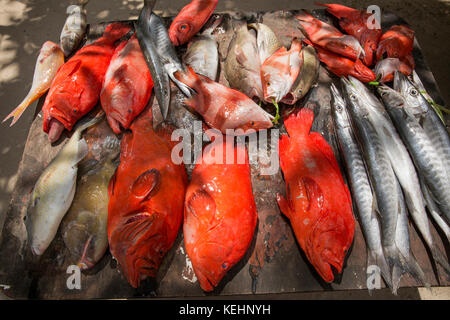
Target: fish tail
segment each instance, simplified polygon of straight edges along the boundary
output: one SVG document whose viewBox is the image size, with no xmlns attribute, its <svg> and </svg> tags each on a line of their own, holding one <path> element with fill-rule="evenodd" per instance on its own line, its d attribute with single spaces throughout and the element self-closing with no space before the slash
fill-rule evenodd
<svg viewBox="0 0 450 320">
<path fill-rule="evenodd" d="M 312 22 L 316 19 L 313 16 L 306 11 L 304 10 L 302 10 L 294 17 L 298 20 L 306 22 Z"/>
<path fill-rule="evenodd" d="M 392 289 L 392 283 L 391 272 L 382 249 L 378 250 L 368 250 L 367 262 L 367 266 L 377 266 L 379 269 L 379 271 L 385 282 L 388 287 Z M 369 288 L 369 292 L 371 291 Z"/>
<path fill-rule="evenodd" d="M 314 118 L 314 114 L 312 110 L 305 108 L 301 108 L 297 113 L 292 113 L 284 120 L 284 124 L 290 136 L 295 132 L 302 135 L 308 135 L 310 131 Z"/>
<path fill-rule="evenodd" d="M 186 70 L 184 71 L 179 71 L 174 74 L 175 79 L 179 82 L 180 82 L 187 87 L 194 89 L 200 86 L 202 82 L 200 78 L 190 66 L 186 66 Z"/>
<path fill-rule="evenodd" d="M 339 19 L 343 18 L 344 17 L 350 17 L 352 13 L 357 12 L 358 10 L 338 4 L 324 4 L 316 2 L 315 4 L 321 6 L 323 6 L 327 8 L 326 10 L 333 15 Z"/>
<path fill-rule="evenodd" d="M 447 275 L 447 277 L 450 277 L 450 266 L 446 258 L 441 251 L 436 245 L 432 245 L 434 246 L 430 246 L 430 248 L 433 258 L 444 270 Z"/>
<path fill-rule="evenodd" d="M 6 117 L 4 119 L 2 122 L 4 122 L 11 118 L 13 118 L 12 122 L 11 122 L 10 126 L 12 126 L 16 123 L 23 113 L 29 106 L 32 103 L 40 97 L 42 96 L 42 94 L 46 91 L 44 91 L 36 93 L 27 95 L 23 101 Z"/>
</svg>

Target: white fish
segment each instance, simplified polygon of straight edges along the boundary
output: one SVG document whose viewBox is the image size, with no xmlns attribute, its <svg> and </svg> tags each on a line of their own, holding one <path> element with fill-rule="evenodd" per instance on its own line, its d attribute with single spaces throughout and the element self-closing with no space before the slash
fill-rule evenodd
<svg viewBox="0 0 450 320">
<path fill-rule="evenodd" d="M 71 5 L 68 7 L 66 12 L 68 16 L 66 20 L 60 36 L 60 45 L 63 50 L 66 57 L 70 55 L 79 45 L 86 31 L 87 23 L 86 11 L 84 5 L 89 1 L 81 1 L 79 5 Z"/>
</svg>

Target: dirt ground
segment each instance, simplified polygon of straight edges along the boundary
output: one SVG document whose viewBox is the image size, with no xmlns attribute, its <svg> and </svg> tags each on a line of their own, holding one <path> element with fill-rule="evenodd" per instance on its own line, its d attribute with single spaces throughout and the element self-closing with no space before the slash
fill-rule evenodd
<svg viewBox="0 0 450 320">
<path fill-rule="evenodd" d="M 23 98 L 31 86 L 36 59 L 41 46 L 47 39 L 58 43 L 60 32 L 66 18 L 66 7 L 77 1 L 57 0 L 0 0 L 0 100 L 2 104 L 0 119 L 4 118 Z M 423 50 L 427 62 L 435 77 L 447 106 L 450 105 L 450 83 L 449 79 L 450 61 L 448 54 L 450 47 L 450 0 L 411 0 L 407 1 L 391 0 L 376 1 L 354 0 L 350 1 L 334 1 L 356 8 L 365 8 L 369 5 L 378 5 L 383 10 L 393 12 L 407 21 L 416 32 L 416 36 Z M 16 174 L 22 155 L 35 104 L 24 113 L 18 124 L 11 128 L 5 123 L 0 125 L 0 228 L 3 224 L 6 210 L 16 179 Z M 104 21 L 134 19 L 142 6 L 143 0 L 91 0 L 87 6 L 89 24 Z M 313 1 L 295 0 L 279 0 L 275 1 L 261 0 L 220 0 L 216 11 L 241 10 L 266 11 L 285 9 L 318 8 Z M 283 299 L 392 299 L 390 292 L 382 291 L 370 297 L 366 291 L 347 292 L 311 293 L 269 296 L 268 298 Z M 399 299 L 450 299 L 450 287 L 445 288 L 421 289 L 400 289 Z M 164 15 L 175 15 L 189 0 L 166 0 L 157 2 L 155 10 Z"/>
</svg>

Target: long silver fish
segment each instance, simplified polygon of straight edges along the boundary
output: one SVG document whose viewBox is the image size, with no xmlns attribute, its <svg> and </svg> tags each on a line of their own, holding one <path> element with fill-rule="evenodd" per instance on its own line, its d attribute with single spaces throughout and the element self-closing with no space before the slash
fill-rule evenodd
<svg viewBox="0 0 450 320">
<path fill-rule="evenodd" d="M 416 280 L 426 284 L 423 272 L 413 256 L 409 251 L 406 257 L 399 249 L 409 247 L 409 234 L 407 229 L 397 227 L 405 225 L 398 220 L 403 218 L 403 212 L 402 208 L 405 206 L 397 178 L 392 165 L 390 156 L 382 137 L 376 127 L 382 127 L 387 118 L 378 118 L 378 123 L 370 117 L 374 113 L 369 106 L 369 102 L 355 85 L 354 78 L 350 81 L 344 78 L 340 78 L 349 104 L 349 108 L 351 116 L 355 125 L 357 137 L 367 166 L 370 179 L 376 198 L 377 209 L 381 218 L 381 226 L 382 244 L 387 261 L 392 268 L 392 291 L 396 294 L 402 273 L 409 272 Z M 386 135 L 386 133 L 381 133 L 381 135 Z"/>
<path fill-rule="evenodd" d="M 222 18 L 216 18 L 212 26 L 204 30 L 201 34 L 196 36 L 189 42 L 187 50 L 182 59 L 184 64 L 191 66 L 194 71 L 209 78 L 214 81 L 216 80 L 217 76 L 219 61 L 218 42 L 212 37 L 212 33 L 217 26 L 222 22 Z"/>
<path fill-rule="evenodd" d="M 345 162 L 352 191 L 352 195 L 354 199 L 360 219 L 360 223 L 365 236 L 367 247 L 367 267 L 374 265 L 378 267 L 382 276 L 389 287 L 392 287 L 392 283 L 390 270 L 383 252 L 381 241 L 380 227 L 376 210 L 376 202 L 372 190 L 362 155 L 352 128 L 351 121 L 347 112 L 347 104 L 334 84 L 330 87 L 332 95 L 332 113 L 335 126 L 335 130 L 339 146 Z"/>
<path fill-rule="evenodd" d="M 156 1 L 144 1 L 144 6 L 140 13 L 136 26 L 136 34 L 141 48 L 145 57 L 153 82 L 155 95 L 163 118 L 164 120 L 167 116 L 170 104 L 170 84 L 169 77 L 159 56 L 155 43 L 151 37 L 149 22 L 153 7 Z"/>
<path fill-rule="evenodd" d="M 89 127 L 99 122 L 104 117 L 104 112 L 90 120 L 79 125 L 63 148 L 46 168 L 37 181 L 34 188 L 31 201 L 31 212 L 27 224 L 29 231 L 29 238 L 32 252 L 36 255 L 42 255 L 48 247 L 55 236 L 62 219 L 70 207 L 75 194 L 78 164 L 88 153 L 88 146 L 85 140 L 81 136 L 82 132 Z"/>
<path fill-rule="evenodd" d="M 410 112 L 408 104 L 404 97 L 398 92 L 384 85 L 377 86 L 377 90 L 381 97 L 387 110 L 396 126 L 408 149 L 413 158 L 418 170 L 424 178 L 429 189 L 448 218 L 450 217 L 450 212 L 445 210 L 450 210 L 450 176 L 447 172 L 442 156 L 434 146 L 432 141 L 413 114 Z M 426 214 L 417 208 L 416 212 L 411 213 L 416 224 L 423 236 L 425 241 L 430 249 L 434 259 L 450 274 L 450 267 L 444 256 L 434 244 Z M 415 215 L 418 211 L 421 215 Z M 422 197 L 421 193 L 418 197 Z M 418 180 L 418 187 L 420 186 Z"/>
<path fill-rule="evenodd" d="M 79 5 L 72 5 L 68 6 L 66 12 L 68 16 L 63 27 L 60 37 L 60 45 L 66 57 L 70 55 L 80 44 L 83 38 L 86 31 L 87 24 L 87 20 L 86 11 L 84 7 L 89 1 L 85 0 L 83 1 L 79 1 Z"/>
</svg>

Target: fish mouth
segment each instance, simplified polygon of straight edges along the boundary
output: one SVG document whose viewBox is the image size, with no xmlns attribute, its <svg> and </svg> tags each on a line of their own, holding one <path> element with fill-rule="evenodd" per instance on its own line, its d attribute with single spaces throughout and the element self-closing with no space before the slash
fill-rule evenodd
<svg viewBox="0 0 450 320">
<path fill-rule="evenodd" d="M 38 256 L 42 255 L 44 251 L 40 249 L 36 246 L 32 246 L 31 249 L 32 253 L 37 256 Z"/>
<path fill-rule="evenodd" d="M 406 76 L 401 72 L 397 71 L 395 71 L 394 75 L 393 86 L 394 90 L 401 92 L 405 91 L 404 90 L 407 86 L 408 80 Z"/>
</svg>

